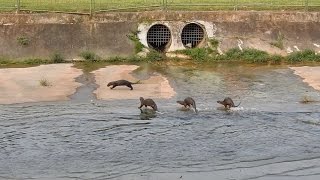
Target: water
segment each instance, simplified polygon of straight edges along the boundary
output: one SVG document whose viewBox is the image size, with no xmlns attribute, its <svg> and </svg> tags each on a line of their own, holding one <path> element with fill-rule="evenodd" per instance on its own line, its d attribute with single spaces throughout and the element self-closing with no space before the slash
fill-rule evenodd
<svg viewBox="0 0 320 180">
<path fill-rule="evenodd" d="M 63 102 L 30 103 L 10 105 L 0 105 L 0 179 L 209 179 L 320 179 L 320 103 L 316 102 L 305 104 L 298 102 L 306 95 L 314 100 L 319 100 L 319 92 L 305 84 L 286 67 L 276 67 L 237 65 L 221 65 L 213 67 L 201 66 L 187 67 L 171 66 L 155 70 L 166 75 L 177 92 L 176 96 L 170 99 L 155 99 L 160 112 L 147 120 L 138 108 L 140 100 L 93 101 L 75 99 Z M 175 101 L 191 95 L 196 100 L 199 114 L 182 109 Z M 241 106 L 225 112 L 216 101 L 221 100 L 226 96 L 231 96 L 237 105 L 240 100 Z M 138 72 L 137 76 L 155 69 L 149 67 Z"/>
</svg>

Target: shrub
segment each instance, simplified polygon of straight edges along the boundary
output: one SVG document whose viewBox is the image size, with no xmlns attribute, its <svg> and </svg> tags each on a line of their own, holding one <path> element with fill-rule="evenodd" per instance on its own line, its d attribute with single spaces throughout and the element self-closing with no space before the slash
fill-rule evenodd
<svg viewBox="0 0 320 180">
<path fill-rule="evenodd" d="M 283 42 L 284 36 L 282 33 L 279 33 L 277 37 L 277 40 L 274 42 L 269 43 L 274 46 L 279 48 L 279 49 L 283 50 L 284 48 Z"/>
<path fill-rule="evenodd" d="M 310 61 L 315 61 L 320 62 L 320 55 L 317 55 L 314 50 L 307 49 L 305 50 L 292 53 L 291 54 L 287 56 L 287 60 L 291 62 L 295 62 Z"/>
<path fill-rule="evenodd" d="M 54 53 L 51 57 L 51 61 L 54 63 L 60 63 L 64 62 L 64 57 L 59 53 Z"/>
<path fill-rule="evenodd" d="M 27 37 L 21 36 L 22 37 L 17 37 L 17 40 L 18 44 L 23 45 L 21 46 L 25 46 L 29 45 L 30 41 Z"/>
<path fill-rule="evenodd" d="M 145 59 L 149 61 L 160 61 L 165 59 L 164 55 L 161 53 L 155 50 L 151 50 L 147 55 Z"/>
<path fill-rule="evenodd" d="M 193 59 L 198 61 L 202 61 L 210 59 L 209 58 L 209 54 L 213 51 L 207 48 L 189 48 L 191 49 L 187 49 L 176 51 L 179 53 L 181 53 L 189 56 Z"/>
<path fill-rule="evenodd" d="M 138 33 L 139 32 L 134 32 L 132 31 L 131 33 L 126 36 L 129 38 L 132 42 L 133 40 L 133 42 L 135 46 L 135 53 L 138 53 L 142 51 L 144 47 L 144 46 L 140 41 L 137 35 Z"/>
<path fill-rule="evenodd" d="M 99 61 L 100 59 L 101 58 L 94 53 L 94 52 L 89 51 L 85 51 L 81 53 L 80 56 L 82 57 L 87 61 L 96 62 L 94 61 Z"/>
<path fill-rule="evenodd" d="M 41 79 L 39 82 L 40 86 L 46 86 L 44 87 L 50 86 L 50 84 L 48 80 L 46 79 Z"/>
</svg>

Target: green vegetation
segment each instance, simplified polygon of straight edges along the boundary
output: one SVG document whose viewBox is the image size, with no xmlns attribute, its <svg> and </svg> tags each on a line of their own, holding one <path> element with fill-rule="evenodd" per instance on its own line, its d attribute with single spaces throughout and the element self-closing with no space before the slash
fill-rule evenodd
<svg viewBox="0 0 320 180">
<path fill-rule="evenodd" d="M 251 63 L 268 63 L 277 64 L 281 63 L 310 62 L 320 62 L 320 55 L 318 55 L 312 50 L 304 50 L 299 52 L 295 52 L 291 54 L 286 57 L 279 55 L 271 55 L 264 51 L 259 50 L 255 49 L 249 49 L 251 48 L 241 50 L 238 48 L 234 48 L 230 49 L 222 55 L 217 54 L 217 53 L 209 48 L 195 48 L 193 49 L 188 49 L 176 51 L 178 53 L 188 55 L 192 59 L 199 62 L 211 62 L 234 61 L 239 61 Z"/>
<path fill-rule="evenodd" d="M 273 64 L 289 63 L 290 64 L 303 62 L 301 63 L 314 62 L 320 62 L 320 55 L 316 54 L 314 50 L 309 50 L 309 49 L 297 52 L 292 53 L 286 57 L 279 55 L 271 55 L 264 51 L 259 50 L 255 49 L 245 49 L 241 50 L 237 48 L 233 48 L 221 55 L 216 52 L 207 46 L 206 48 L 195 48 L 176 51 L 175 53 L 179 54 L 184 54 L 188 56 L 193 60 L 200 63 L 213 62 L 237 62 Z M 107 64 L 128 63 L 135 62 L 133 63 L 144 62 L 154 62 L 154 63 L 170 59 L 166 57 L 163 53 L 154 50 L 150 50 L 145 57 L 132 56 L 128 57 L 122 57 L 118 56 L 106 58 L 105 59 L 99 58 L 92 52 L 85 51 L 82 55 L 85 60 L 80 63 L 83 69 L 89 68 L 88 71 L 96 67 L 101 67 L 101 64 Z M 33 58 L 35 59 L 17 60 L 13 61 L 6 58 L 0 58 L 0 67 L 26 67 L 38 65 L 42 64 L 57 63 L 67 62 L 58 52 L 52 55 L 50 60 L 45 59 Z M 182 60 L 178 58 L 174 58 L 170 60 Z M 77 62 L 74 64 L 78 64 Z"/>
<path fill-rule="evenodd" d="M 144 47 L 144 46 L 140 41 L 137 35 L 139 33 L 137 32 L 132 32 L 126 36 L 134 43 L 135 51 L 135 53 L 138 53 L 142 51 Z"/>
<path fill-rule="evenodd" d="M 17 36 L 17 40 L 18 44 L 22 45 L 20 46 L 25 46 L 29 45 L 30 41 L 27 37 L 23 36 L 19 36 L 18 38 Z"/>
<path fill-rule="evenodd" d="M 276 47 L 277 47 L 282 50 L 284 49 L 284 43 L 283 45 L 284 36 L 280 31 L 277 37 L 277 40 L 275 42 L 271 42 L 270 44 Z"/>
<path fill-rule="evenodd" d="M 136 11 L 156 9 L 183 10 L 197 10 L 201 11 L 208 10 L 235 10 L 233 9 L 241 10 L 302 10 L 307 9 L 313 11 L 319 10 L 320 4 L 320 0 L 308 0 L 307 7 L 304 0 L 255 0 L 222 0 L 218 1 L 206 0 L 171 0 L 165 1 L 143 0 L 120 0 L 116 1 L 100 0 L 96 0 L 92 1 L 88 0 L 62 0 L 58 1 L 48 0 L 20 0 L 20 10 L 36 11 L 40 12 L 44 11 L 90 13 L 90 7 L 92 7 L 92 11 L 115 11 L 113 10 L 122 11 L 126 10 L 129 11 Z M 17 9 L 16 4 L 16 0 L 1 0 L 0 5 L 0 11 L 14 11 Z"/>
<path fill-rule="evenodd" d="M 309 96 L 305 95 L 306 96 L 303 96 L 300 102 L 300 103 L 305 104 L 318 102 L 318 101 Z"/>
<path fill-rule="evenodd" d="M 51 57 L 51 61 L 54 63 L 61 63 L 65 62 L 64 58 L 61 54 L 56 52 L 57 53 L 54 53 Z"/>
<path fill-rule="evenodd" d="M 142 58 L 142 60 L 147 61 L 160 61 L 166 59 L 165 55 L 160 52 L 159 52 L 155 50 L 150 50 L 150 52 L 148 53 L 146 58 Z"/>
<path fill-rule="evenodd" d="M 47 79 L 43 79 L 39 80 L 40 87 L 41 86 L 42 86 L 46 87 L 51 86 L 51 85 Z"/>
<path fill-rule="evenodd" d="M 86 61 L 95 62 L 100 60 L 101 58 L 93 52 L 89 51 L 85 51 L 81 53 L 80 52 L 80 56 L 86 60 Z"/>
<path fill-rule="evenodd" d="M 308 50 L 305 50 L 297 52 L 291 53 L 291 54 L 287 56 L 287 60 L 290 62 L 296 62 L 311 61 L 320 62 L 320 55 L 316 54 L 314 50 L 306 49 Z"/>
</svg>

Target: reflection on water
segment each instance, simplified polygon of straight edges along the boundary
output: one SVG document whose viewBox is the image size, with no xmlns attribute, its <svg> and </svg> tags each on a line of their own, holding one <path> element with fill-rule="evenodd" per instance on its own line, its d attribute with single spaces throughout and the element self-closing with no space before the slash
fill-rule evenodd
<svg viewBox="0 0 320 180">
<path fill-rule="evenodd" d="M 302 178 L 318 179 L 320 167 L 320 103 L 303 104 L 299 102 L 303 96 L 307 95 L 315 99 L 319 98 L 319 93 L 306 85 L 287 68 L 278 68 L 218 65 L 214 67 L 201 67 L 191 68 L 172 66 L 156 70 L 167 75 L 178 94 L 170 100 L 156 99 L 159 111 L 155 113 L 151 110 L 138 110 L 140 100 L 95 101 L 94 103 L 76 100 L 75 101 L 8 105 L 0 105 L 0 179 L 89 179 L 209 179 L 274 179 L 297 179 Z M 240 107 L 225 111 L 216 101 L 226 96 L 240 97 L 241 103 Z M 175 101 L 191 95 L 195 100 L 200 113 L 196 114 L 193 110 L 185 110 Z M 150 68 L 139 73 L 155 71 Z"/>
</svg>

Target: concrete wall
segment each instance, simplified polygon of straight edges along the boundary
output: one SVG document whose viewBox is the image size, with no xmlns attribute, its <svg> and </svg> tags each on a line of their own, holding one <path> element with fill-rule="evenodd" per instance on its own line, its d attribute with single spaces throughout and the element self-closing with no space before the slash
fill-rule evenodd
<svg viewBox="0 0 320 180">
<path fill-rule="evenodd" d="M 314 12 L 215 12 L 176 12 L 154 11 L 152 12 L 112 13 L 98 14 L 91 18 L 85 15 L 63 14 L 0 14 L 0 56 L 15 58 L 38 57 L 46 58 L 55 51 L 63 54 L 68 58 L 77 59 L 79 54 L 86 49 L 92 51 L 103 57 L 118 56 L 128 56 L 134 53 L 133 43 L 128 39 L 126 35 L 142 26 L 146 31 L 153 23 L 158 22 L 166 24 L 175 28 L 174 32 L 178 39 L 174 39 L 173 46 L 168 50 L 183 49 L 179 41 L 179 32 L 187 22 L 196 22 L 202 24 L 205 28 L 208 37 L 217 39 L 221 42 L 220 47 L 222 51 L 235 47 L 243 48 L 248 47 L 264 50 L 272 53 L 285 54 L 295 51 L 307 48 L 314 49 L 320 53 L 320 12 Z M 279 34 L 284 36 L 283 42 L 286 47 L 282 50 L 269 44 L 276 41 Z M 17 39 L 21 36 L 29 40 L 29 45 L 21 45 Z M 144 36 L 140 35 L 141 40 L 145 44 Z"/>
</svg>

